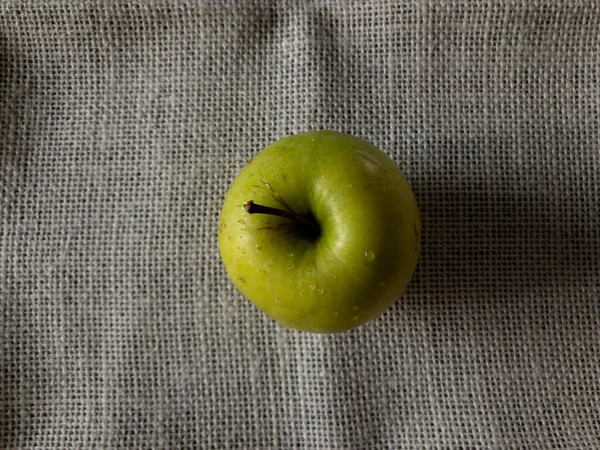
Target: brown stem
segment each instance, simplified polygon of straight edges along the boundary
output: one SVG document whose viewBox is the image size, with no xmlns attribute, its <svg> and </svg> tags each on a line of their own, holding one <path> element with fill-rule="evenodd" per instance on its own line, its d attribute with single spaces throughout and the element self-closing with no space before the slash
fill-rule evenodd
<svg viewBox="0 0 600 450">
<path fill-rule="evenodd" d="M 245 210 L 250 214 L 263 214 L 272 215 L 285 218 L 296 221 L 299 224 L 305 228 L 313 235 L 318 235 L 319 229 L 317 225 L 311 221 L 295 213 L 275 208 L 254 203 L 252 199 L 244 204 Z"/>
</svg>

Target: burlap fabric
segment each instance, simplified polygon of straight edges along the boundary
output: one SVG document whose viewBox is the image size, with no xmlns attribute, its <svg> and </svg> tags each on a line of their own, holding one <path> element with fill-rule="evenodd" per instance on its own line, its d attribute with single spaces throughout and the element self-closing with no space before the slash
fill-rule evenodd
<svg viewBox="0 0 600 450">
<path fill-rule="evenodd" d="M 58 1 L 5 1 L 0 7 L 0 444 L 1 449 L 460 449 L 598 449 L 600 442 L 600 5 L 597 1 L 490 1 L 138 2 Z M 270 142 L 285 135 L 322 127 L 348 132 L 370 140 L 394 158 L 413 186 L 423 214 L 423 250 L 417 273 L 405 295 L 379 319 L 355 331 L 333 336 L 311 335 L 282 329 L 241 297 L 228 280 L 218 254 L 216 238 L 219 210 L 227 187 L 246 160 Z"/>
</svg>

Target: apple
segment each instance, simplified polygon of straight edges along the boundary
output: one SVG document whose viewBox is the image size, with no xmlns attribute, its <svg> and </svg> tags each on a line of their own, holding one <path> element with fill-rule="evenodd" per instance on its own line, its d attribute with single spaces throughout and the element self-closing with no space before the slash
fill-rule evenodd
<svg viewBox="0 0 600 450">
<path fill-rule="evenodd" d="M 365 140 L 335 131 L 321 130 L 285 137 L 262 150 L 240 171 L 227 192 L 220 217 L 218 240 L 220 252 L 227 273 L 240 292 L 269 316 L 287 327 L 309 332 L 322 333 L 344 332 L 377 317 L 398 299 L 410 280 L 417 264 L 420 247 L 420 219 L 418 207 L 411 188 L 398 167 L 386 154 Z"/>
</svg>

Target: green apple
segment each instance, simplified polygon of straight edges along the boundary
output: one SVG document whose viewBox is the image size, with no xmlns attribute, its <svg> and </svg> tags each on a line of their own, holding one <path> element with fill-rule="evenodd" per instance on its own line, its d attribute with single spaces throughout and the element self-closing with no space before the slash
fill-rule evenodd
<svg viewBox="0 0 600 450">
<path fill-rule="evenodd" d="M 323 333 L 341 332 L 358 326 L 380 315 L 402 294 L 414 272 L 420 250 L 420 221 L 418 207 L 409 184 L 395 163 L 384 153 L 368 142 L 353 136 L 328 130 L 323 130 L 286 137 L 270 145 L 253 158 L 240 172 L 233 182 L 225 198 L 221 214 L 218 239 L 221 256 L 228 274 L 241 293 L 273 319 L 288 327 L 310 332 Z"/>
</svg>

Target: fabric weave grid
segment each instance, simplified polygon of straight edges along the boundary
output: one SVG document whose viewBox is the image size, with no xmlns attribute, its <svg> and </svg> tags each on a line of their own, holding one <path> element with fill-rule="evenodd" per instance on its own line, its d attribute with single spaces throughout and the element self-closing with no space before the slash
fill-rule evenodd
<svg viewBox="0 0 600 450">
<path fill-rule="evenodd" d="M 295 2 L 96 2 L 63 0 L 43 2 L 9 1 L 0 6 L 0 449 L 134 448 L 389 449 L 407 448 L 600 449 L 600 5 L 596 2 L 331 1 Z M 335 129 L 367 138 L 395 159 L 413 186 L 423 217 L 422 255 L 417 272 L 405 295 L 378 320 L 348 333 L 331 336 L 309 335 L 280 328 L 243 299 L 226 277 L 216 243 L 218 216 L 224 193 L 237 172 L 257 151 L 283 135 L 321 128 Z"/>
</svg>

